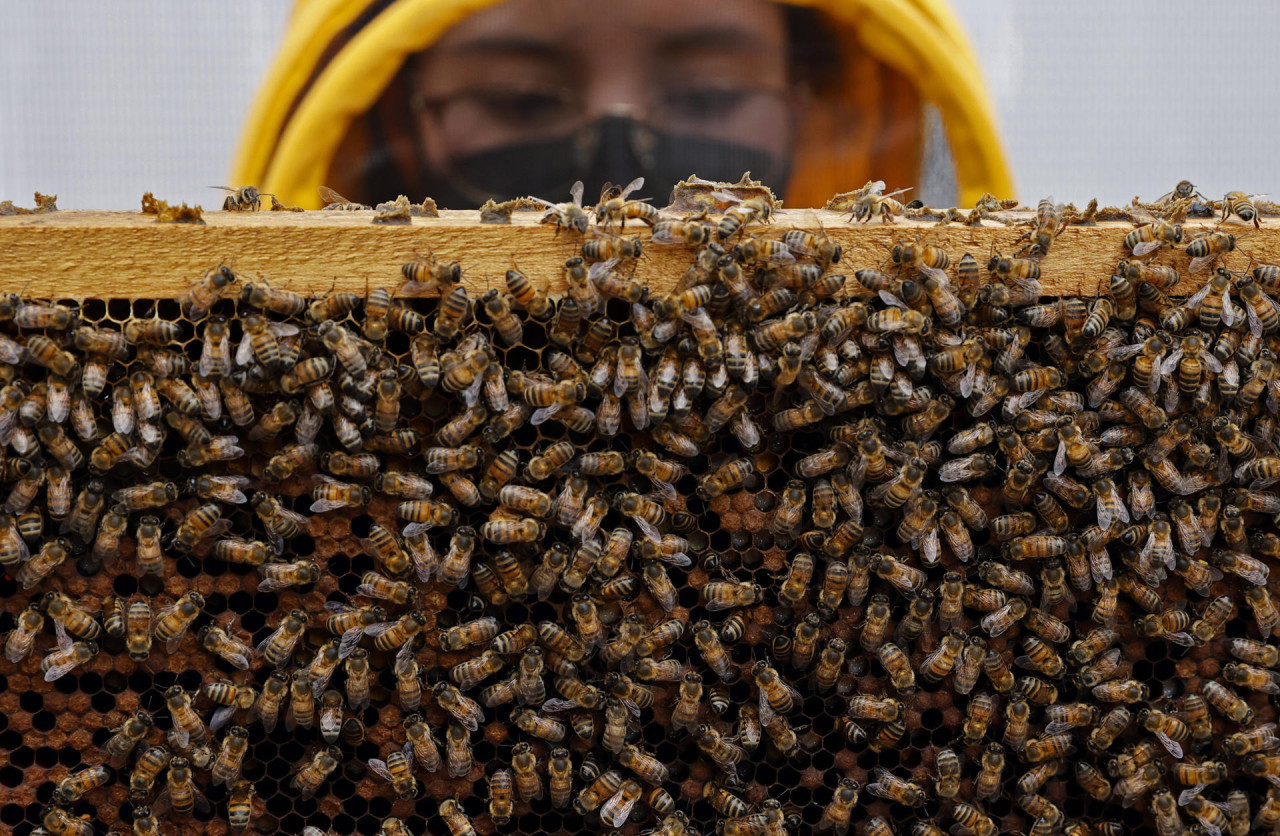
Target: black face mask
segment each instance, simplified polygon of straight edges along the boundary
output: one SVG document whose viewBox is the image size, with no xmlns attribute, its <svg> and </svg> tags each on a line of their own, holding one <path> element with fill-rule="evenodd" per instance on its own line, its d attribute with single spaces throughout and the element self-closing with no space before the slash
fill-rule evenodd
<svg viewBox="0 0 1280 836">
<path fill-rule="evenodd" d="M 660 202 L 679 181 L 693 175 L 712 180 L 736 182 L 745 171 L 781 193 L 789 175 L 789 160 L 760 149 L 731 142 L 658 132 L 629 117 L 608 116 L 571 135 L 500 147 L 454 161 L 451 172 L 426 175 L 423 190 L 443 208 L 476 208 L 489 199 L 502 200 L 531 195 L 556 202 L 565 201 L 573 182 L 583 180 L 587 197 L 597 195 L 606 182 L 625 185 L 639 175 L 645 178 L 644 192 Z"/>
</svg>

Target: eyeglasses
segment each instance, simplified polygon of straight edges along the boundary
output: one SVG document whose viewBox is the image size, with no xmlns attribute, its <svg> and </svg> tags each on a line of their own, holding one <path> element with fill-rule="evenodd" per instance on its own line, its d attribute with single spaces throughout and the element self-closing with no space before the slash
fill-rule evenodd
<svg viewBox="0 0 1280 836">
<path fill-rule="evenodd" d="M 475 85 L 438 97 L 418 96 L 412 102 L 414 109 L 437 120 L 446 146 L 471 142 L 477 135 L 492 139 L 493 146 L 540 136 L 564 135 L 575 131 L 603 114 L 589 112 L 583 92 L 574 88 L 522 83 L 515 79 L 511 83 Z M 656 90 L 641 103 L 620 103 L 641 122 L 656 130 L 678 134 L 728 138 L 777 123 L 787 117 L 788 106 L 784 90 L 697 82 L 680 87 Z"/>
</svg>

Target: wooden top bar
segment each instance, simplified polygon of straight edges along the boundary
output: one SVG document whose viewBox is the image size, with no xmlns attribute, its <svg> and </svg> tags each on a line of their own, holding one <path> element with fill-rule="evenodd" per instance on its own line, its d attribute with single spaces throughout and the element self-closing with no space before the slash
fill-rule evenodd
<svg viewBox="0 0 1280 836">
<path fill-rule="evenodd" d="M 443 211 L 438 218 L 414 218 L 411 225 L 374 225 L 372 211 L 248 212 L 205 211 L 206 226 L 162 223 L 139 212 L 73 211 L 0 217 L 0 291 L 59 298 L 166 298 L 174 296 L 210 267 L 225 260 L 242 276 L 307 293 L 399 286 L 401 264 L 427 254 L 461 263 L 467 288 L 478 291 L 503 285 L 505 273 L 513 264 L 554 292 L 563 289 L 562 265 L 576 250 L 577 236 L 538 223 L 539 212 L 515 212 L 510 225 L 480 224 L 478 211 Z M 846 212 L 782 210 L 770 225 L 750 227 L 752 233 L 774 238 L 793 228 L 811 228 L 815 213 L 830 237 L 844 247 L 844 257 L 834 269 L 845 273 L 886 263 L 894 243 L 917 240 L 941 246 L 955 261 L 967 251 L 984 263 L 992 249 L 1012 255 L 1028 225 L 985 221 L 981 227 L 939 226 L 932 222 L 850 223 Z M 1041 262 L 1045 295 L 1095 295 L 1126 253 L 1121 243 L 1134 224 L 1106 222 L 1091 226 L 1068 226 Z M 1280 220 L 1266 219 L 1261 229 L 1239 223 L 1189 222 L 1183 225 L 1187 240 L 1217 228 L 1237 236 L 1237 250 L 1223 259 L 1228 268 L 1241 271 L 1253 263 L 1280 262 Z M 646 245 L 635 274 L 657 293 L 668 291 L 693 258 L 689 247 L 648 245 L 649 230 L 633 221 L 624 234 L 639 234 Z M 1160 251 L 1153 261 L 1177 267 L 1185 277 L 1174 292 L 1181 296 L 1195 291 L 1210 273 L 1189 274 L 1184 246 Z M 1007 218 L 1031 221 L 1032 212 L 1007 214 Z"/>
</svg>

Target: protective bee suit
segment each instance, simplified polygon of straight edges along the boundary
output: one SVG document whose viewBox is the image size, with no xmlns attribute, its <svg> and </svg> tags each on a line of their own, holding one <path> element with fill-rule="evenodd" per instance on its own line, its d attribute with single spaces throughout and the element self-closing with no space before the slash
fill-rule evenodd
<svg viewBox="0 0 1280 836">
<path fill-rule="evenodd" d="M 372 203 L 405 194 L 415 200 L 430 195 L 444 208 L 473 208 L 488 198 L 504 199 L 528 194 L 564 201 L 569 183 L 583 178 L 590 199 L 602 180 L 625 183 L 635 176 L 646 176 L 645 194 L 660 206 L 674 180 L 690 175 L 735 180 L 746 169 L 780 193 L 789 207 L 822 206 L 833 195 L 878 179 L 935 205 L 970 205 L 985 192 L 1012 197 L 1013 184 L 975 55 L 945 0 L 803 0 L 770 7 L 783 28 L 793 87 L 736 87 L 718 98 L 698 91 L 699 70 L 644 90 L 640 106 L 624 100 L 592 110 L 576 92 L 598 74 L 586 68 L 564 85 L 504 102 L 508 136 L 466 121 L 467 107 L 477 104 L 467 78 L 446 78 L 447 95 L 424 94 L 421 68 L 454 37 L 503 12 L 494 0 L 298 0 L 286 36 L 253 104 L 232 166 L 232 182 L 255 184 L 289 204 L 319 208 L 318 186 L 329 186 L 354 201 Z M 564 25 L 553 0 L 512 0 L 539 3 L 538 25 Z M 719 9 L 718 5 L 687 4 L 693 10 Z M 621 55 L 627 40 L 607 45 Z M 507 82 L 527 82 L 518 69 Z"/>
</svg>

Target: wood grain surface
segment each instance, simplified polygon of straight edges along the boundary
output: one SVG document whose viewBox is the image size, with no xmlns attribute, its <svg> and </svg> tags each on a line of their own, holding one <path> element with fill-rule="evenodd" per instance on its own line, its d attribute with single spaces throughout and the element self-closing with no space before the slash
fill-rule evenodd
<svg viewBox="0 0 1280 836">
<path fill-rule="evenodd" d="M 169 298 L 179 292 L 210 267 L 225 260 L 242 276 L 309 293 L 400 286 L 400 265 L 426 253 L 462 263 L 466 286 L 477 291 L 503 285 L 505 273 L 513 264 L 554 292 L 563 289 L 562 266 L 578 246 L 577 236 L 538 223 L 538 212 L 517 212 L 509 225 L 481 224 L 475 211 L 442 211 L 440 218 L 416 218 L 407 226 L 372 225 L 373 212 L 205 212 L 206 225 L 162 224 L 138 212 L 63 211 L 49 214 L 0 217 L 0 291 L 24 291 L 35 297 L 86 298 L 94 297 Z M 917 240 L 942 246 L 954 261 L 967 251 L 984 263 L 992 249 L 1012 254 L 1031 213 L 1010 213 L 1013 226 L 987 221 L 981 227 L 937 226 L 930 222 L 851 224 L 846 213 L 788 209 L 777 213 L 772 224 L 750 228 L 763 237 L 778 237 L 791 228 L 811 228 L 816 214 L 830 237 L 844 247 L 844 257 L 835 269 L 845 273 L 886 263 L 894 243 Z M 1067 227 L 1041 264 L 1045 295 L 1095 295 L 1126 253 L 1121 242 L 1134 225 L 1124 222 Z M 1261 229 L 1239 223 L 1190 223 L 1183 225 L 1188 240 L 1218 227 L 1237 236 L 1237 250 L 1224 258 L 1232 270 L 1245 270 L 1251 263 L 1280 262 L 1280 220 L 1267 219 Z M 658 294 L 667 291 L 690 263 L 692 251 L 685 247 L 648 245 L 649 231 L 641 225 L 629 225 L 626 234 L 639 234 L 646 245 L 635 273 Z M 1160 250 L 1151 260 L 1177 267 L 1185 275 L 1175 295 L 1193 293 L 1210 273 L 1190 275 L 1184 248 Z"/>
</svg>

